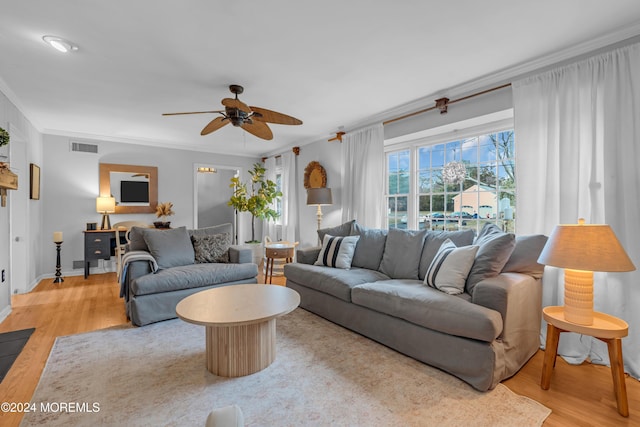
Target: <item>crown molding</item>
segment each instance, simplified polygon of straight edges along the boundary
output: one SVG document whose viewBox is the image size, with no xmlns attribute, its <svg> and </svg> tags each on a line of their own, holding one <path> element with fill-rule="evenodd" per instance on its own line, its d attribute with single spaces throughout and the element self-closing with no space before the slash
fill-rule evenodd
<svg viewBox="0 0 640 427">
<path fill-rule="evenodd" d="M 2 77 L 0 77 L 0 92 L 6 96 L 6 97 L 25 118 L 38 132 L 42 133 L 42 126 L 34 119 L 34 115 L 27 109 L 24 106 L 21 102 L 19 98 L 8 85 Z"/>
<path fill-rule="evenodd" d="M 351 131 L 378 123 L 435 105 L 435 100 L 444 96 L 453 99 L 467 95 L 471 93 L 510 82 L 526 75 L 569 60 L 578 60 L 580 56 L 594 54 L 601 49 L 606 48 L 625 41 L 634 42 L 633 38 L 640 35 L 640 20 L 638 22 L 590 40 L 576 44 L 570 47 L 546 54 L 535 58 L 452 87 L 446 88 L 401 105 L 383 111 L 367 118 L 344 125 L 345 131 Z"/>
</svg>

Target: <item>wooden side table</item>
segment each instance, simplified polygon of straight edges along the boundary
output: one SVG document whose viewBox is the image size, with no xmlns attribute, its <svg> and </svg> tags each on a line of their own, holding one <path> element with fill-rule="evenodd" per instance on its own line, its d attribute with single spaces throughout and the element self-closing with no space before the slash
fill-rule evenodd
<svg viewBox="0 0 640 427">
<path fill-rule="evenodd" d="M 572 323 L 565 320 L 564 307 L 558 306 L 548 306 L 543 309 L 544 320 L 548 323 L 545 353 L 543 363 L 541 383 L 541 389 L 549 390 L 552 372 L 555 364 L 560 333 L 565 332 L 574 332 L 594 337 L 606 343 L 608 347 L 611 368 L 618 411 L 622 416 L 629 417 L 629 412 L 623 362 L 621 339 L 628 335 L 628 324 L 621 319 L 599 312 L 594 312 L 594 319 L 593 324 L 588 326 Z"/>
<path fill-rule="evenodd" d="M 294 252 L 295 248 L 295 244 L 285 243 L 273 243 L 266 246 L 265 251 L 266 263 L 265 278 L 265 282 L 271 284 L 273 275 L 274 261 L 276 259 L 284 259 L 286 264 L 293 261 Z"/>
</svg>

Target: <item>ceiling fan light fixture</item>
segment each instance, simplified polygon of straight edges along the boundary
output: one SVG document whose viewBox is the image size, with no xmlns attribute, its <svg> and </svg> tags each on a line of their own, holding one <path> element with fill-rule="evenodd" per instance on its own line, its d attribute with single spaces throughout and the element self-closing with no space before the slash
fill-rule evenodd
<svg viewBox="0 0 640 427">
<path fill-rule="evenodd" d="M 43 41 L 53 48 L 60 52 L 65 53 L 73 52 L 78 50 L 78 46 L 67 40 L 56 36 L 46 35 L 42 37 Z"/>
</svg>

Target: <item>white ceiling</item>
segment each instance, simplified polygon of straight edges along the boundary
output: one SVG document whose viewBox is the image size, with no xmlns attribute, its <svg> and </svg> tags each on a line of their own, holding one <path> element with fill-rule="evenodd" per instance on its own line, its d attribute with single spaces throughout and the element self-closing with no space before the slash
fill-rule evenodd
<svg viewBox="0 0 640 427">
<path fill-rule="evenodd" d="M 162 144 L 189 149 L 255 156 L 276 152 L 283 147 L 327 138 L 342 126 L 349 130 L 406 104 L 483 77 L 614 33 L 626 35 L 640 27 L 640 2 L 636 0 L 540 0 L 536 1 L 484 0 L 437 1 L 429 0 L 324 0 L 315 2 L 295 0 L 246 1 L 191 0 L 2 0 L 0 11 L 0 87 L 41 132 L 88 138 Z M 231 125 L 203 138 L 199 132 L 215 115 L 163 117 L 164 112 L 220 110 L 220 99 L 231 96 L 227 86 L 236 83 L 246 87 L 240 99 L 249 104 L 282 112 L 302 119 L 303 126 L 272 125 L 274 140 L 265 142 Z M 61 36 L 80 46 L 77 52 L 64 55 L 48 47 L 41 39 L 45 35 Z"/>
</svg>

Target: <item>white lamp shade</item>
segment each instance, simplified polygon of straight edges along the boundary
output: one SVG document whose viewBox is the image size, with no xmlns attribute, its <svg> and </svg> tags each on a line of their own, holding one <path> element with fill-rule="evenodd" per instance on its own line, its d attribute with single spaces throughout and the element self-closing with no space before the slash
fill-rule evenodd
<svg viewBox="0 0 640 427">
<path fill-rule="evenodd" d="M 609 225 L 601 224 L 584 224 L 584 220 L 579 220 L 579 224 L 569 224 L 556 226 L 549 238 L 538 260 L 540 264 L 576 270 L 608 272 L 623 272 L 635 270 L 635 266 L 623 248 Z"/>
<path fill-rule="evenodd" d="M 332 196 L 330 188 L 308 188 L 307 191 L 307 205 L 332 205 Z"/>
<path fill-rule="evenodd" d="M 100 213 L 115 213 L 115 198 L 111 197 L 98 197 L 96 200 L 96 211 Z"/>
</svg>

